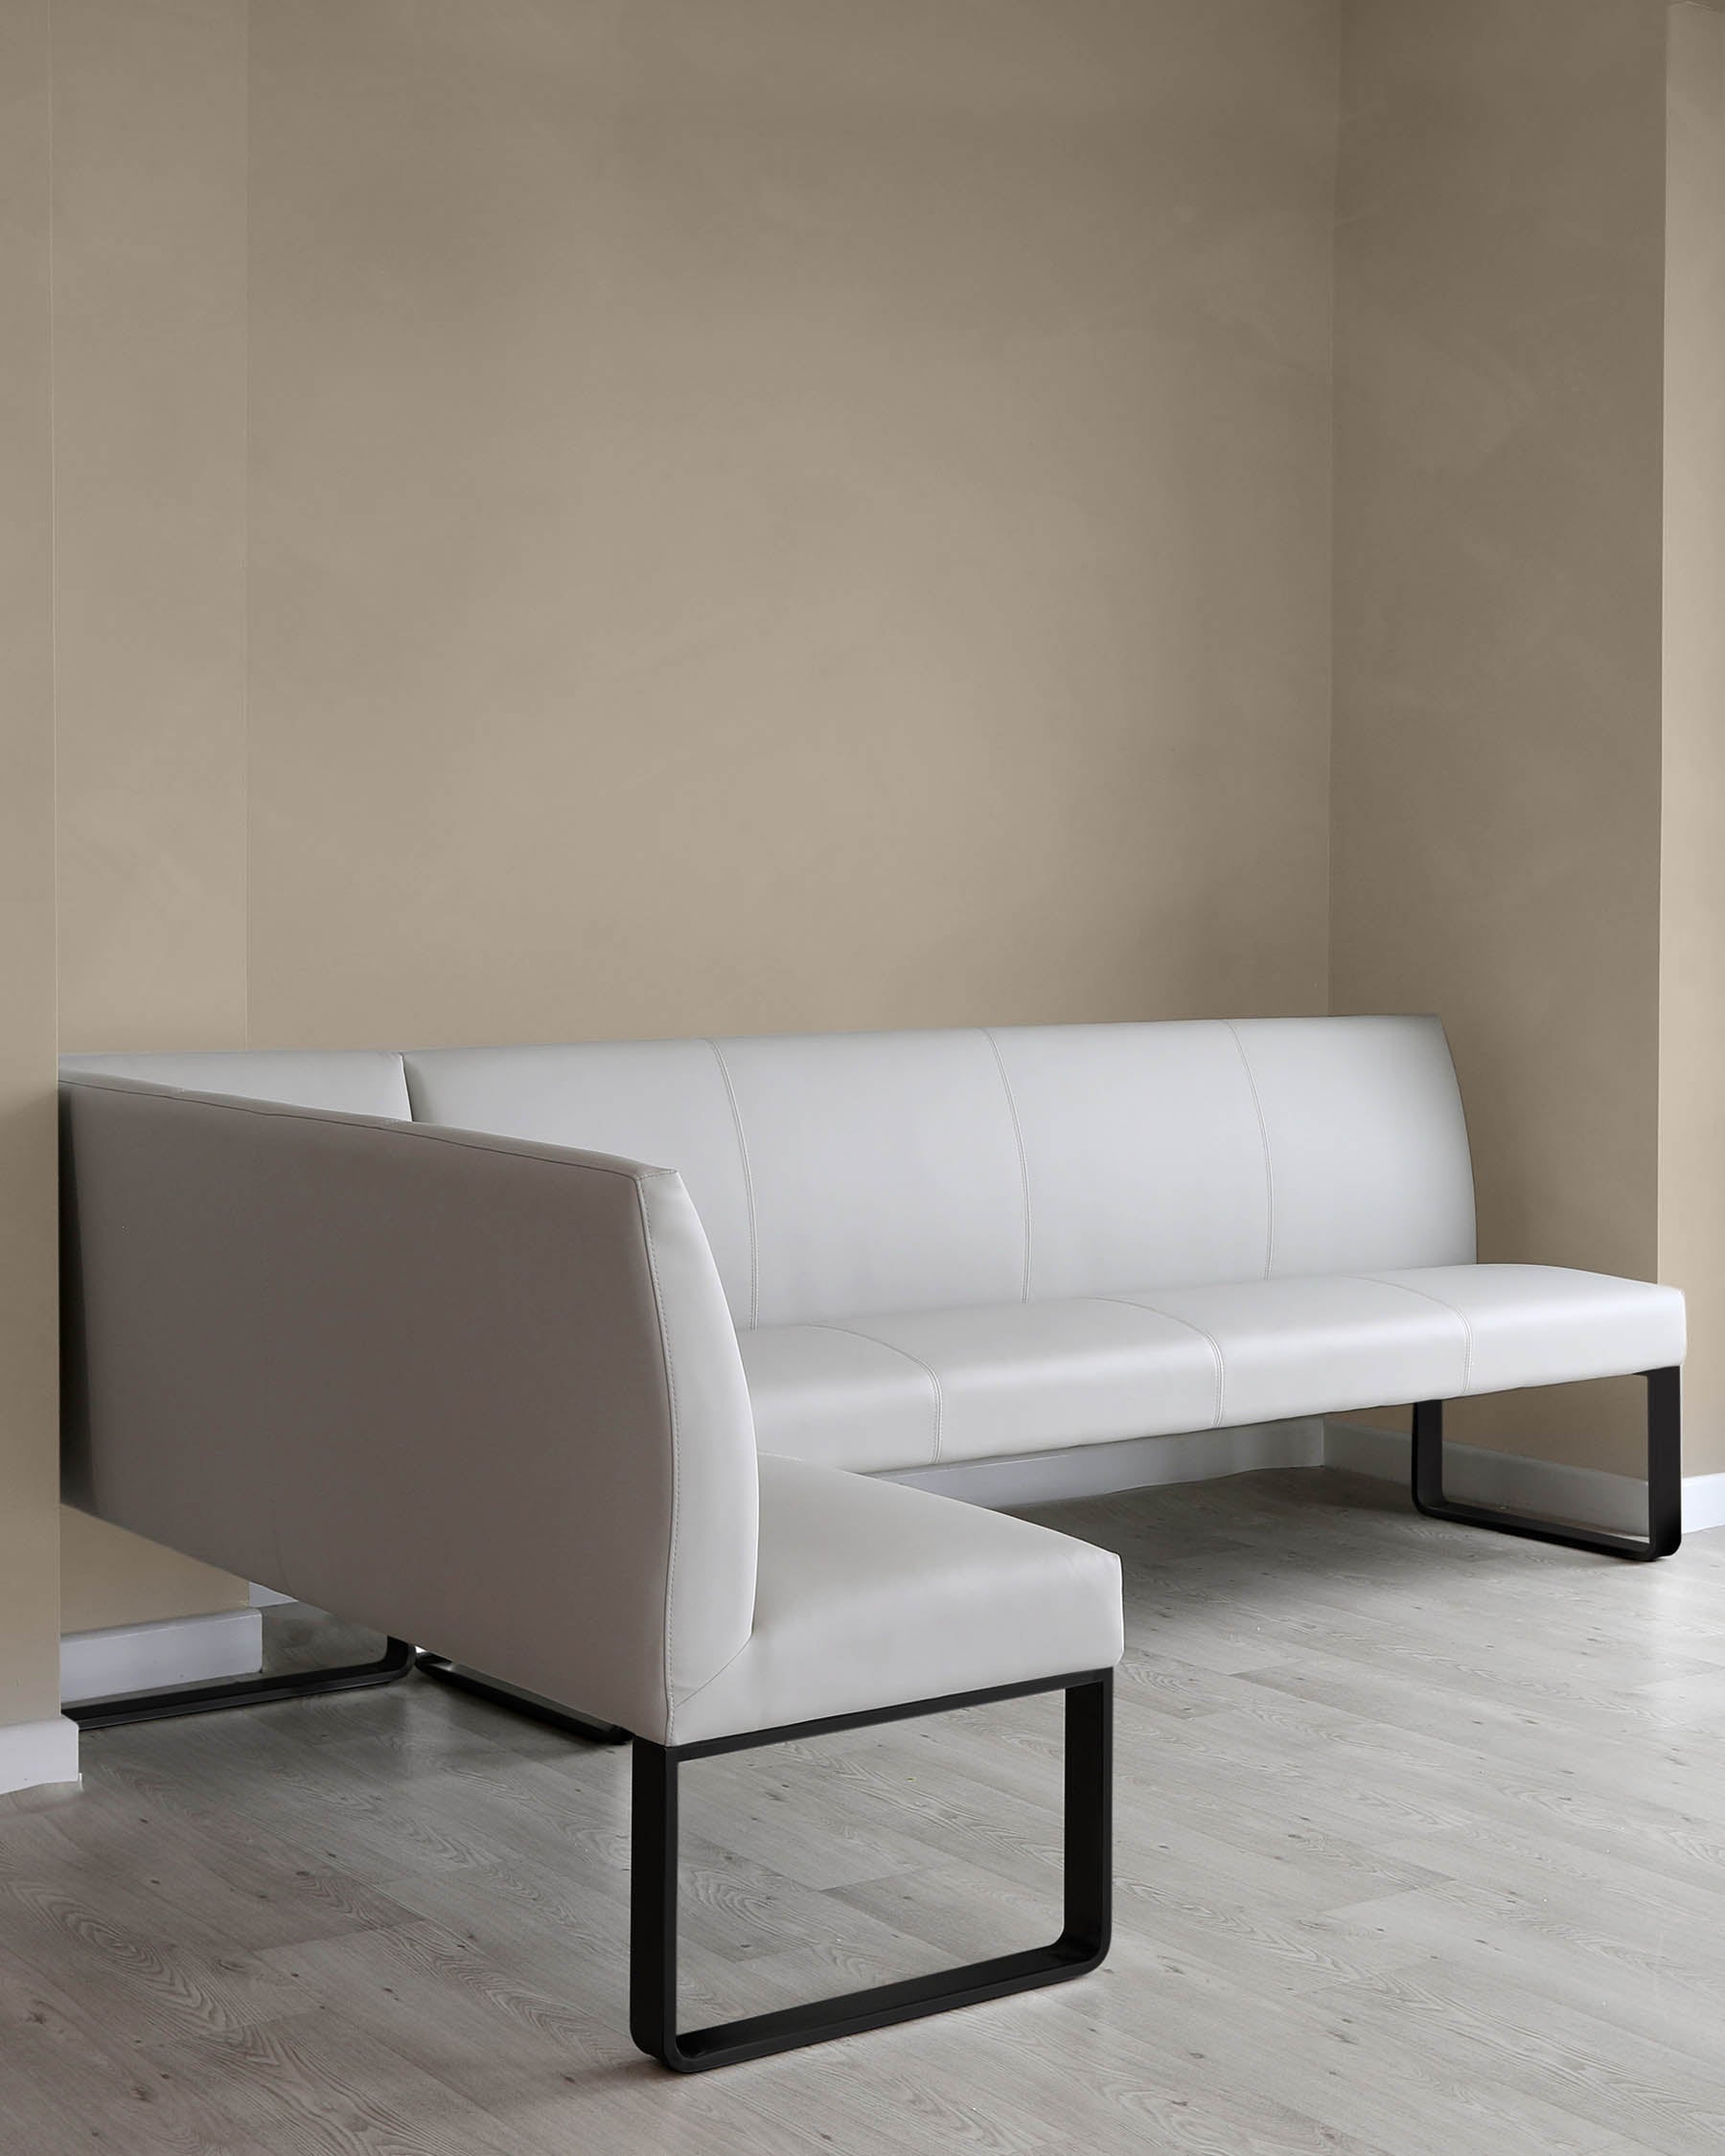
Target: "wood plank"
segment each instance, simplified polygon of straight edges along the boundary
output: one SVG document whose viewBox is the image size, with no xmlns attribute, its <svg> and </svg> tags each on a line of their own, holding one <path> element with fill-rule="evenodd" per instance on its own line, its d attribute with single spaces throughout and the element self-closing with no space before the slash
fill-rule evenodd
<svg viewBox="0 0 1725 2156">
<path fill-rule="evenodd" d="M 0 1807 L 0 2146 L 57 2156 L 105 2144 L 146 2156 L 561 2156 L 576 2146 L 617 2156 L 798 2156 L 829 2145 L 852 2156 L 1203 2153 L 1207 2156 L 1715 2156 L 1725 2135 L 1725 1718 L 1712 1713 L 1725 1663 L 1725 1533 L 1694 1538 L 1669 1565 L 1633 1570 L 1412 1520 L 1398 1494 L 1352 1478 L 1300 1470 L 1043 1508 L 1036 1516 L 1122 1550 L 1130 1642 L 1118 1706 L 1116 1950 L 1085 1983 L 686 2083 L 658 2073 L 627 2044 L 628 1761 L 429 1685 L 88 1736 L 82 1797 Z M 683 1914 L 687 2016 L 732 2014 L 1027 1943 L 1051 1932 L 1058 1893 L 1059 1708 L 1034 1700 L 701 1763 L 687 1778 Z M 274 1617 L 297 1653 L 355 1651 L 350 1634 Z"/>
</svg>

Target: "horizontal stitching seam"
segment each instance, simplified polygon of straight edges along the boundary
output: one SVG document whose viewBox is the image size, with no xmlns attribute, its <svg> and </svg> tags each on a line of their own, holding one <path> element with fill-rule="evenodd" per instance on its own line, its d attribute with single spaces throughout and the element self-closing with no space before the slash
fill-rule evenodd
<svg viewBox="0 0 1725 2156">
<path fill-rule="evenodd" d="M 150 1091 L 137 1085 L 73 1077 L 60 1079 L 59 1084 L 80 1089 L 105 1090 L 147 1101 L 243 1113 L 267 1121 L 292 1121 L 372 1132 L 382 1136 L 406 1136 L 455 1149 L 605 1174 L 637 1182 L 670 1179 L 679 1171 L 643 1164 L 640 1168 L 610 1167 L 597 1161 L 569 1158 L 551 1148 L 536 1152 L 500 1143 L 473 1144 L 442 1127 L 408 1120 L 372 1119 L 335 1111 L 308 1111 L 264 1102 L 255 1104 L 177 1090 Z"/>
</svg>

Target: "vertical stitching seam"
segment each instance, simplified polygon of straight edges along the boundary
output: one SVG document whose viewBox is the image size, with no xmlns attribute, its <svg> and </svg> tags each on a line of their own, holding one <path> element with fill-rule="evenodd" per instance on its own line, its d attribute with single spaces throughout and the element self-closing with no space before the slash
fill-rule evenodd
<svg viewBox="0 0 1725 2156">
<path fill-rule="evenodd" d="M 710 1036 L 705 1038 L 718 1065 L 729 1105 L 737 1143 L 744 1183 L 749 1238 L 749 1307 L 748 1329 L 755 1329 L 759 1322 L 759 1243 L 756 1201 L 747 1138 L 731 1075 L 718 1041 Z"/>
<path fill-rule="evenodd" d="M 1218 1384 L 1216 1410 L 1210 1428 L 1223 1426 L 1227 1376 L 1225 1357 L 1220 1343 L 1213 1334 L 1194 1320 L 1175 1315 L 1153 1304 L 1132 1300 L 1120 1296 L 1092 1296 L 1081 1299 L 1106 1302 L 1115 1306 L 1132 1308 L 1160 1318 L 1196 1333 L 1208 1343 L 1215 1361 Z"/>
<path fill-rule="evenodd" d="M 678 1400 L 669 1339 L 666 1329 L 661 1287 L 643 1178 L 635 1185 L 646 1256 L 654 1294 L 656 1319 L 667 1388 L 671 1442 L 672 1500 L 664 1601 L 662 1665 L 667 1738 L 671 1737 L 674 1713 L 673 1666 L 674 1593 L 680 1525 L 680 1487 Z"/>
<path fill-rule="evenodd" d="M 1222 1021 L 1236 1046 L 1247 1080 L 1259 1129 L 1264 1159 L 1267 1207 L 1266 1253 L 1263 1278 L 1272 1278 L 1275 1253 L 1275 1182 L 1268 1127 L 1254 1075 L 1244 1044 L 1233 1021 Z"/>
<path fill-rule="evenodd" d="M 1403 1282 L 1387 1279 L 1380 1275 L 1343 1274 L 1338 1276 L 1365 1283 L 1384 1286 L 1429 1302 L 1454 1316 L 1461 1325 L 1464 1338 L 1464 1357 L 1461 1390 L 1464 1395 L 1470 1387 L 1474 1343 L 1474 1334 L 1471 1322 L 1462 1310 L 1426 1290 L 1411 1287 Z"/>
<path fill-rule="evenodd" d="M 984 1037 L 988 1040 L 1000 1072 L 1012 1122 L 1020 1164 L 1024 1212 L 1024 1239 L 1022 1300 L 1027 1303 L 1031 1298 L 1032 1256 L 1032 1217 L 1027 1158 L 1016 1099 L 1000 1050 L 993 1029 L 983 1028 Z"/>
<path fill-rule="evenodd" d="M 944 1406 L 944 1395 L 939 1377 L 932 1366 L 909 1350 L 852 1326 L 841 1325 L 825 1320 L 802 1320 L 803 1324 L 812 1329 L 827 1330 L 879 1345 L 922 1369 L 929 1379 L 932 1389 L 934 1408 L 934 1435 L 931 1464 L 940 1461 L 942 1451 Z"/>
</svg>

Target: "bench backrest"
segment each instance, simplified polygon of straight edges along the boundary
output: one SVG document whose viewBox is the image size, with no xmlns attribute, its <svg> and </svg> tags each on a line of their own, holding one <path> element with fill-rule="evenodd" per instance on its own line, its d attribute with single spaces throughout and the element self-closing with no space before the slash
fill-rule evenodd
<svg viewBox="0 0 1725 2156">
<path fill-rule="evenodd" d="M 675 1705 L 708 1683 L 748 1640 L 754 1610 L 758 1511 L 756 1440 L 739 1348 L 704 1232 L 678 1174 L 599 1155 L 311 1106 L 162 1088 L 126 1077 L 71 1072 L 62 1088 L 65 1495 L 100 1517 L 664 1742 Z"/>
<path fill-rule="evenodd" d="M 863 1312 L 1066 1296 L 1141 1287 L 1470 1262 L 1475 1257 L 1472 1174 L 1460 1095 L 1441 1024 L 1428 1017 L 1366 1017 L 978 1029 L 409 1051 L 402 1056 L 291 1055 L 71 1058 L 68 1064 L 165 1082 L 356 1110 L 601 1152 L 680 1169 L 704 1227 L 739 1326 L 835 1319 Z"/>
</svg>

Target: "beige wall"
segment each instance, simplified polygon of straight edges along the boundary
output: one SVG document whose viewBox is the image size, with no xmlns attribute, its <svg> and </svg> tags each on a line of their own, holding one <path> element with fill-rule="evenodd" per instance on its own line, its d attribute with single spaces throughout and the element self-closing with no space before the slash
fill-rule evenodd
<svg viewBox="0 0 1725 2156">
<path fill-rule="evenodd" d="M 1448 1022 L 1469 1112 L 1479 1191 L 1481 1255 L 1651 1275 L 1659 1264 L 1663 274 L 1666 64 L 1664 9 L 1620 0 L 1351 0 L 1346 11 L 1338 224 L 1335 726 L 1333 745 L 1332 1008 L 1438 1010 Z M 1608 1403 L 1598 1388 L 1481 1404 L 1455 1418 L 1458 1435 L 1630 1472 L 1636 1467 L 1637 1388 L 1627 1380 Z"/>
<path fill-rule="evenodd" d="M 1335 60 L 1331 0 L 1080 0 L 949 8 L 916 0 L 631 0 L 630 6 L 302 0 L 254 11 L 251 43 L 250 998 L 253 1043 L 476 1040 L 1314 1008 L 1324 995 L 1328 700 L 1329 274 Z"/>
<path fill-rule="evenodd" d="M 63 1046 L 241 1047 L 246 1041 L 245 771 L 246 9 L 223 0 L 53 0 L 54 330 L 60 1027 Z M 64 1515 L 65 1631 L 240 1605 L 245 1585 L 72 1512 Z"/>
<path fill-rule="evenodd" d="M 46 0 L 7 0 L 0 7 L 0 1728 L 56 1715 L 58 1708 L 55 1247 L 54 756 L 52 612 L 52 473 L 50 454 L 49 26 Z"/>
<path fill-rule="evenodd" d="M 249 1605 L 249 1584 L 68 1507 L 62 1510 L 60 1535 L 62 1588 L 59 1630 L 66 1634 L 235 1609 Z"/>
<path fill-rule="evenodd" d="M 57 233 L 62 517 L 61 956 L 66 1046 L 350 1044 L 1320 1008 L 1326 960 L 1330 216 L 1334 167 L 1335 0 L 1065 0 L 974 8 L 822 0 L 494 2 L 57 0 Z M 212 1577 L 78 1523 L 68 1551 L 68 1624 L 212 1606 Z"/>
<path fill-rule="evenodd" d="M 1672 10 L 1669 57 L 1665 499 L 1665 660 L 1660 1044 L 1661 1047 L 1659 1259 L 1663 1275 L 1683 1283 L 1690 1300 L 1691 1349 L 1685 1375 L 1687 1448 L 1690 1469 L 1725 1468 L 1725 850 L 1719 828 L 1725 794 L 1725 19 L 1690 5 Z"/>
<path fill-rule="evenodd" d="M 1439 1009 L 1449 1021 L 1473 1120 L 1484 1254 L 1669 1273 L 1712 1296 L 1696 1146 L 1719 1160 L 1699 924 L 1715 917 L 1705 847 L 1659 840 L 1694 801 L 1714 694 L 1702 586 L 1665 580 L 1666 516 L 1704 522 L 1703 496 L 1662 502 L 1667 57 L 1658 0 L 54 0 L 56 455 L 59 483 L 60 977 L 65 1046 L 272 1045 L 1323 1009 Z M 69 1552 L 68 1624 L 220 1606 L 237 1584 L 78 1524 Z M 1459 1419 L 1463 1434 L 1632 1468 L 1635 1401 L 1629 1386 Z"/>
<path fill-rule="evenodd" d="M 56 506 L 61 1025 L 67 1046 L 242 1046 L 245 1039 L 245 9 L 218 0 L 54 0 Z"/>
</svg>

